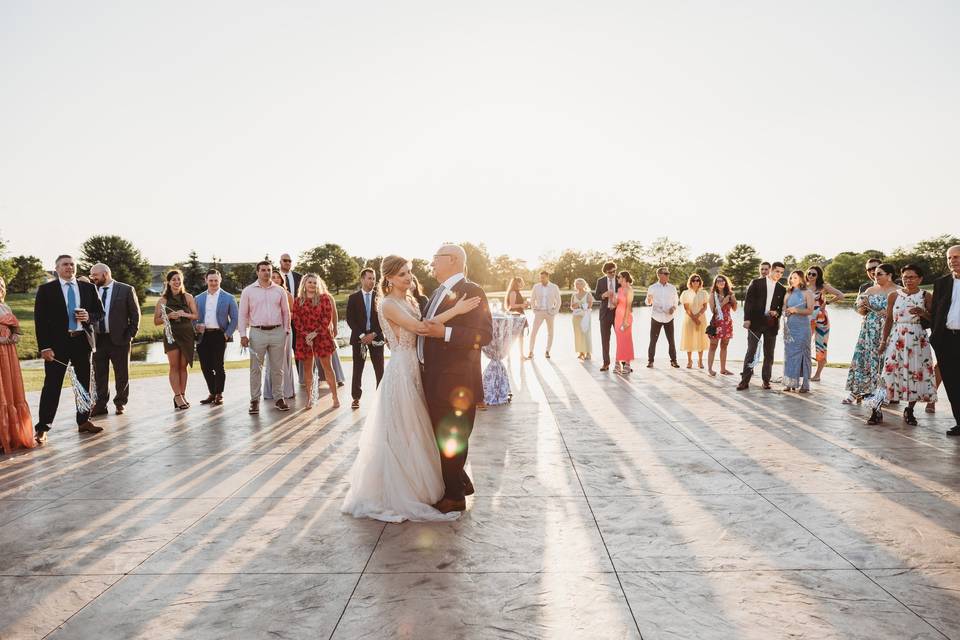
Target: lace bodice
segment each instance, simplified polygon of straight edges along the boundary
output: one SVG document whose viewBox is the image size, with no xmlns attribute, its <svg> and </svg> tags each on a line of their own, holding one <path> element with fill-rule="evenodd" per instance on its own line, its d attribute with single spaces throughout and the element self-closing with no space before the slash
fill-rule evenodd
<svg viewBox="0 0 960 640">
<path fill-rule="evenodd" d="M 381 328 L 389 346 L 391 353 L 409 349 L 416 350 L 417 340 L 417 335 L 400 327 L 398 336 L 394 331 L 394 328 L 383 312 L 383 306 L 389 304 L 394 305 L 402 311 L 418 321 L 421 319 L 420 311 L 411 304 L 405 304 L 389 297 L 383 297 L 381 307 L 378 311 Z"/>
</svg>

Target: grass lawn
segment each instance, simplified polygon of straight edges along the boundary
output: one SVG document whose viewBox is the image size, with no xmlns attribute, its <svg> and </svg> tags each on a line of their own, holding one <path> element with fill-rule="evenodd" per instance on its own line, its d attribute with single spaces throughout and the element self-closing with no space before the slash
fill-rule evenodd
<svg viewBox="0 0 960 640">
<path fill-rule="evenodd" d="M 163 376 L 168 374 L 168 365 L 164 363 L 151 364 L 137 363 L 130 363 L 130 379 L 136 379 Z M 42 387 L 44 379 L 44 368 L 32 368 L 22 370 L 22 373 L 26 392 L 39 391 Z M 246 360 L 225 362 L 225 369 L 247 369 L 250 363 Z M 199 367 L 197 364 L 190 372 L 199 376 Z M 70 385 L 69 377 L 64 377 L 64 389 Z M 113 373 L 111 369 L 111 386 L 113 379 Z"/>
</svg>

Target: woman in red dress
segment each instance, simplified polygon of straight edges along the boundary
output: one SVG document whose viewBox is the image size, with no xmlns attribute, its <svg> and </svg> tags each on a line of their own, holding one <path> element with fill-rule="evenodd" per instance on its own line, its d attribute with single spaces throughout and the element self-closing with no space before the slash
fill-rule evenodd
<svg viewBox="0 0 960 640">
<path fill-rule="evenodd" d="M 708 353 L 708 372 L 711 377 L 716 375 L 713 365 L 718 345 L 720 352 L 720 374 L 733 375 L 726 367 L 727 350 L 729 342 L 733 335 L 733 314 L 737 309 L 738 304 L 731 283 L 726 276 L 718 274 L 714 281 L 708 302 L 712 313 L 711 325 L 716 331 L 710 337 L 710 345 Z"/>
<path fill-rule="evenodd" d="M 0 277 L 0 443 L 3 453 L 8 454 L 19 448 L 32 448 L 35 443 L 30 411 L 26 401 L 21 371 L 16 346 L 21 334 L 19 324 L 11 309 L 5 304 L 6 282 Z"/>
<path fill-rule="evenodd" d="M 307 410 L 313 407 L 313 370 L 315 357 L 319 360 L 324 372 L 325 380 L 334 382 L 328 384 L 333 402 L 333 408 L 340 407 L 332 364 L 332 355 L 336 347 L 334 340 L 337 333 L 338 316 L 334 299 L 327 291 L 324 283 L 317 274 L 309 273 L 303 277 L 291 313 L 293 325 L 296 331 L 295 357 L 302 365 L 306 378 Z"/>
</svg>

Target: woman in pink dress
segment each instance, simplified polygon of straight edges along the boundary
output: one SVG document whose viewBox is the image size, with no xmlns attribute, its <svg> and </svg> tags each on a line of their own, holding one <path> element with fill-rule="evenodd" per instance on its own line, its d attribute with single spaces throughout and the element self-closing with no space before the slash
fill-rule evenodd
<svg viewBox="0 0 960 640">
<path fill-rule="evenodd" d="M 19 448 L 32 448 L 35 444 L 31 415 L 26 399 L 16 346 L 21 334 L 19 324 L 11 309 L 5 304 L 6 282 L 0 277 L 0 443 L 3 453 L 8 454 Z"/>
<path fill-rule="evenodd" d="M 616 357 L 617 363 L 615 371 L 622 374 L 631 373 L 632 369 L 631 363 L 634 358 L 634 352 L 632 334 L 632 310 L 634 295 L 632 284 L 632 275 L 627 271 L 621 271 L 618 275 L 618 282 L 620 287 L 617 294 L 617 302 L 615 313 L 614 329 L 617 340 Z"/>
</svg>

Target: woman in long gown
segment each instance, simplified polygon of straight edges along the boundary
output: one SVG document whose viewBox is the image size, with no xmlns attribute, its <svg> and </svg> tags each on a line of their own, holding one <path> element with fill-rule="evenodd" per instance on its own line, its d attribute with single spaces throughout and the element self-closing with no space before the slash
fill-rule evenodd
<svg viewBox="0 0 960 640">
<path fill-rule="evenodd" d="M 191 407 L 184 397 L 188 376 L 188 365 L 192 366 L 195 353 L 195 331 L 192 321 L 197 319 L 198 315 L 194 297 L 183 288 L 183 273 L 178 268 L 168 272 L 166 276 L 166 286 L 155 308 L 154 323 L 157 327 L 169 323 L 170 335 L 165 337 L 163 343 L 169 366 L 169 382 L 174 394 L 173 404 L 176 410 L 183 410 Z M 167 322 L 163 321 L 165 312 Z"/>
<path fill-rule="evenodd" d="M 16 347 L 21 335 L 20 325 L 10 307 L 6 305 L 6 283 L 0 276 L 0 447 L 3 453 L 8 454 L 17 449 L 34 447 L 36 445 L 30 410 L 26 400 L 21 370 Z"/>
<path fill-rule="evenodd" d="M 693 368 L 693 352 L 697 352 L 698 358 L 698 367 L 703 370 L 703 351 L 709 348 L 709 341 L 706 331 L 705 315 L 708 305 L 709 295 L 703 288 L 702 277 L 695 273 L 688 278 L 687 287 L 680 296 L 679 301 L 685 311 L 680 342 L 680 350 L 687 352 L 688 359 L 687 368 Z"/>
<path fill-rule="evenodd" d="M 409 293 L 411 265 L 405 258 L 389 255 L 381 264 L 380 324 L 390 349 L 390 355 L 373 404 L 362 429 L 357 457 L 349 473 L 350 487 L 341 508 L 342 513 L 389 522 L 447 520 L 458 518 L 460 512 L 442 513 L 431 506 L 443 497 L 444 489 L 438 447 L 426 403 L 417 353 L 417 336 L 427 333 L 428 323 L 421 320 L 419 306 Z M 481 300 L 476 298 L 458 300 L 454 307 L 429 321 L 441 324 L 476 307 Z"/>
<path fill-rule="evenodd" d="M 618 273 L 618 282 L 620 286 L 616 298 L 617 302 L 615 312 L 614 330 L 617 338 L 616 357 L 617 363 L 615 371 L 621 374 L 632 373 L 631 363 L 634 358 L 632 331 L 633 318 L 632 313 L 634 294 L 632 283 L 632 275 L 625 270 Z"/>
<path fill-rule="evenodd" d="M 843 299 L 845 294 L 825 281 L 822 268 L 815 265 L 807 268 L 806 281 L 808 288 L 812 291 L 815 303 L 813 313 L 810 318 L 812 332 L 814 337 L 815 357 L 817 368 L 810 381 L 819 382 L 821 374 L 827 362 L 827 347 L 829 339 L 830 327 L 829 317 L 827 313 L 827 306 Z"/>
<path fill-rule="evenodd" d="M 710 345 L 708 355 L 708 371 L 710 376 L 715 376 L 716 372 L 713 369 L 714 358 L 719 345 L 720 359 L 720 373 L 724 375 L 734 375 L 726 367 L 727 350 L 729 342 L 733 334 L 733 314 L 737 309 L 738 303 L 732 288 L 732 284 L 726 276 L 718 274 L 715 278 L 710 295 L 709 303 L 712 314 L 711 325 L 716 330 L 710 337 Z"/>
<path fill-rule="evenodd" d="M 884 360 L 881 376 L 885 389 L 886 402 L 906 401 L 908 405 L 903 412 L 903 421 L 912 426 L 918 425 L 913 409 L 917 402 L 936 402 L 935 376 L 932 353 L 927 334 L 920 322 L 931 318 L 932 294 L 919 289 L 923 275 L 919 267 L 908 264 L 901 269 L 902 288 L 889 294 L 880 347 Z M 878 424 L 883 420 L 881 407 L 875 407 L 867 424 Z"/>
<path fill-rule="evenodd" d="M 591 315 L 594 300 L 592 294 L 587 288 L 587 282 L 582 278 L 577 278 L 574 282 L 575 292 L 571 295 L 570 308 L 572 312 L 572 319 L 575 342 L 575 349 L 580 360 L 590 360 L 592 353 L 592 320 Z"/>
<path fill-rule="evenodd" d="M 814 304 L 813 293 L 807 288 L 803 271 L 797 270 L 790 273 L 788 291 L 784 306 L 784 351 L 785 359 L 783 381 L 785 391 L 809 392 L 811 372 L 810 343 L 811 339 L 811 327 L 809 319 L 813 312 Z"/>
<path fill-rule="evenodd" d="M 861 293 L 857 300 L 857 311 L 863 317 L 861 327 L 848 373 L 845 387 L 848 395 L 842 400 L 843 404 L 860 404 L 864 397 L 875 392 L 878 387 L 881 368 L 880 340 L 889 294 L 896 292 L 897 288 L 893 280 L 895 269 L 893 265 L 885 263 L 878 266 L 874 275 L 876 283 Z"/>
</svg>

